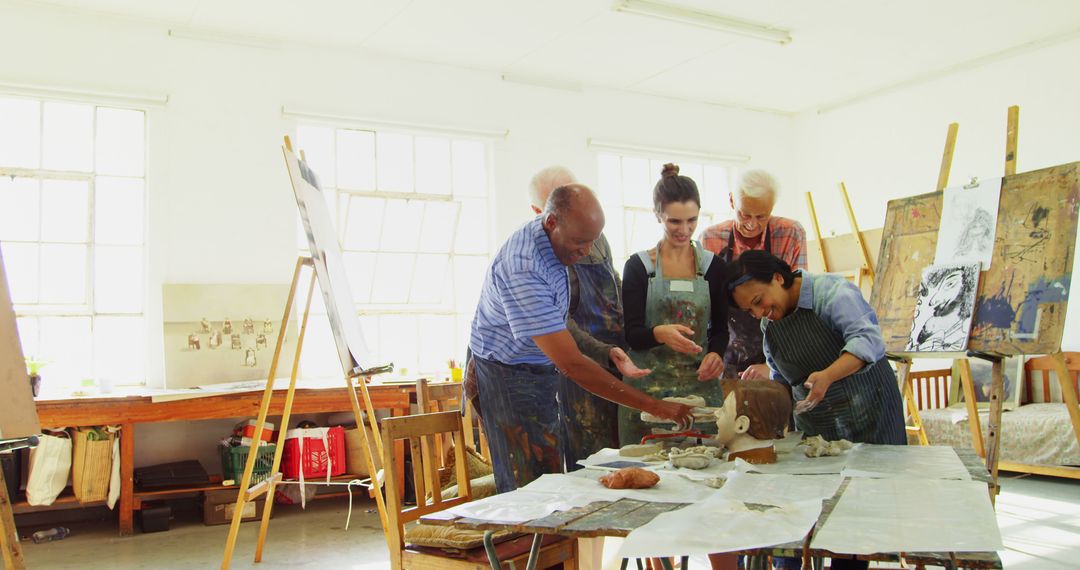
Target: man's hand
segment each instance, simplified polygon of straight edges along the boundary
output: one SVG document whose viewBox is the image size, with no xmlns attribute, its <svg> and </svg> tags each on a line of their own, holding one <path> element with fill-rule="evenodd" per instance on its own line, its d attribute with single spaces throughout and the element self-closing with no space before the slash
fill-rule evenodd
<svg viewBox="0 0 1080 570">
<path fill-rule="evenodd" d="M 766 379 L 764 380 L 771 379 L 771 370 L 767 364 L 755 364 L 747 367 L 740 375 L 740 380 Z"/>
<path fill-rule="evenodd" d="M 690 429 L 694 422 L 692 408 L 683 404 L 661 400 L 654 399 L 652 405 L 647 409 L 643 410 L 663 419 L 675 422 L 675 431 L 685 431 Z"/>
<path fill-rule="evenodd" d="M 660 325 L 653 328 L 653 336 L 659 342 L 668 346 L 676 352 L 693 355 L 698 354 L 704 349 L 689 339 L 696 333 L 691 329 L 683 325 L 673 324 Z"/>
<path fill-rule="evenodd" d="M 833 381 L 825 374 L 820 370 L 809 375 L 804 383 L 804 387 L 808 388 L 810 391 L 806 398 L 796 404 L 794 411 L 798 415 L 809 411 L 813 409 L 823 400 L 826 393 Z"/>
<path fill-rule="evenodd" d="M 698 368 L 698 380 L 703 382 L 717 379 L 723 371 L 724 365 L 722 357 L 714 352 L 709 352 L 704 358 Z"/>
<path fill-rule="evenodd" d="M 618 347 L 613 347 L 609 352 L 609 358 L 624 377 L 633 378 L 637 378 L 645 376 L 651 373 L 652 369 L 642 369 L 638 368 L 624 350 Z"/>
</svg>

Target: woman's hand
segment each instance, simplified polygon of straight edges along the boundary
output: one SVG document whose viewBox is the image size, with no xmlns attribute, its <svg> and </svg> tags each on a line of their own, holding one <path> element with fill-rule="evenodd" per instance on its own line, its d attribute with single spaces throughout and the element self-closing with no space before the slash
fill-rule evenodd
<svg viewBox="0 0 1080 570">
<path fill-rule="evenodd" d="M 698 380 L 703 382 L 717 379 L 723 371 L 724 365 L 722 358 L 716 352 L 709 352 L 704 358 L 698 368 Z"/>
<path fill-rule="evenodd" d="M 690 338 L 695 334 L 694 330 L 683 325 L 673 324 L 660 325 L 653 328 L 653 335 L 656 341 L 668 346 L 673 350 L 680 353 L 693 355 L 698 354 L 703 350 L 702 347 L 693 342 Z"/>
<path fill-rule="evenodd" d="M 818 371 L 809 375 L 804 383 L 804 387 L 808 388 L 810 391 L 806 398 L 795 405 L 794 413 L 799 414 L 807 412 L 813 409 L 823 400 L 828 389 L 834 381 L 823 371 Z"/>
<path fill-rule="evenodd" d="M 740 375 L 740 380 L 745 380 L 762 379 L 767 380 L 771 378 L 771 370 L 767 364 L 755 364 L 747 367 Z"/>
<path fill-rule="evenodd" d="M 651 369 L 639 369 L 624 350 L 618 347 L 613 347 L 609 352 L 609 358 L 623 376 L 630 378 L 637 378 L 645 376 L 651 373 Z"/>
</svg>

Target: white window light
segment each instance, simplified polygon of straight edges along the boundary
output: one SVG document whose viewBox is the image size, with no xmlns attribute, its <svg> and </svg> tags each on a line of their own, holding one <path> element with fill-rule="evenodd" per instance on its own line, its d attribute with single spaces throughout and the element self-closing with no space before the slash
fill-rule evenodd
<svg viewBox="0 0 1080 570">
<path fill-rule="evenodd" d="M 751 157 L 747 155 L 713 153 L 698 150 L 667 148 L 646 146 L 599 140 L 588 137 L 587 145 L 591 150 L 608 151 L 620 154 L 627 154 L 641 156 L 663 156 L 683 158 L 692 158 L 716 162 L 748 162 Z"/>
<path fill-rule="evenodd" d="M 790 43 L 792 38 L 788 30 L 746 21 L 692 8 L 648 0 L 620 0 L 612 7 L 615 11 L 629 13 L 712 29 L 752 38 L 784 44 Z"/>
</svg>

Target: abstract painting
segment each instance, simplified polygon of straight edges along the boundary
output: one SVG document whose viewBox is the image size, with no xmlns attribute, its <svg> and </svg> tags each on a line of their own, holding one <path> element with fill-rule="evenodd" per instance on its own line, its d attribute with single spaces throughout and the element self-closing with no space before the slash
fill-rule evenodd
<svg viewBox="0 0 1080 570">
<path fill-rule="evenodd" d="M 910 352 L 950 352 L 966 350 L 972 318 L 980 271 L 978 262 L 967 264 L 933 265 L 924 268 L 910 336 L 906 349 Z"/>
<path fill-rule="evenodd" d="M 990 267 L 995 238 L 1002 178 L 998 178 L 959 188 L 950 188 L 945 190 L 935 260 L 937 265 L 979 262 L 983 271 Z"/>
</svg>

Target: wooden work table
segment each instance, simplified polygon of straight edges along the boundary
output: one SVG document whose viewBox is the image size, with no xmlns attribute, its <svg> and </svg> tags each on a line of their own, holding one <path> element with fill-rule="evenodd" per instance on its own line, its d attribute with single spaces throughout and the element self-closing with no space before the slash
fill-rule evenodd
<svg viewBox="0 0 1080 570">
<path fill-rule="evenodd" d="M 36 404 L 41 426 L 46 429 L 53 428 L 108 425 L 120 425 L 121 452 L 120 457 L 121 489 L 118 508 L 120 535 L 133 534 L 133 513 L 141 507 L 141 498 L 161 495 L 161 490 L 142 492 L 135 490 L 133 477 L 135 458 L 135 433 L 137 424 L 147 423 L 252 417 L 257 416 L 263 391 L 259 390 L 153 403 L 151 395 L 134 395 L 111 397 L 36 400 Z M 292 410 L 293 414 L 352 411 L 348 388 L 343 386 L 339 388 L 297 388 Z M 368 387 L 374 409 L 388 409 L 392 416 L 407 415 L 415 395 L 415 384 L 383 384 L 371 383 Z M 284 406 L 285 392 L 275 389 L 269 415 L 281 415 Z M 224 488 L 219 485 L 202 486 L 167 490 L 172 493 L 192 492 Z M 30 506 L 24 502 L 15 504 L 16 514 L 51 508 Z M 62 495 L 55 503 L 74 502 L 74 497 Z"/>
</svg>

